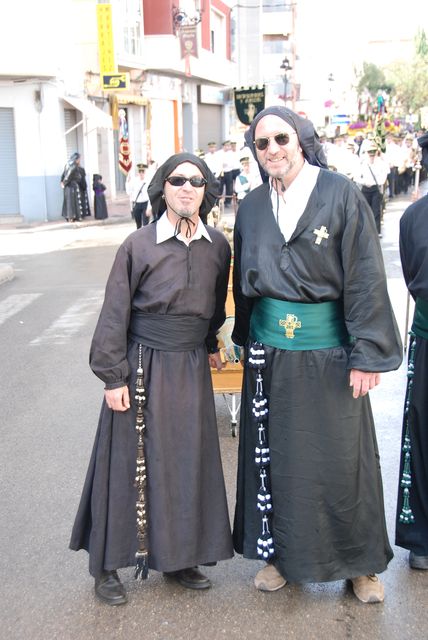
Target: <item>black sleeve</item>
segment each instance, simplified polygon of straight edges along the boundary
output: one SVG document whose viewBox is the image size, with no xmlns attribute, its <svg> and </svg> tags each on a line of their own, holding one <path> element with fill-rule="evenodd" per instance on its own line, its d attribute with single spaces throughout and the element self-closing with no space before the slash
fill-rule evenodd
<svg viewBox="0 0 428 640">
<path fill-rule="evenodd" d="M 95 375 L 103 381 L 107 390 L 120 387 L 127 385 L 130 371 L 127 356 L 127 334 L 131 312 L 132 288 L 131 282 L 132 278 L 132 256 L 123 244 L 118 251 L 106 285 L 105 298 L 91 344 L 90 353 L 90 366 Z"/>
<path fill-rule="evenodd" d="M 237 226 L 235 226 L 234 235 L 233 292 L 235 308 L 235 322 L 232 334 L 232 339 L 234 343 L 240 346 L 244 346 L 248 338 L 251 312 L 253 304 L 253 300 L 247 297 L 242 293 L 241 284 L 241 249 L 242 239 Z"/>
<path fill-rule="evenodd" d="M 206 345 L 208 353 L 214 353 L 218 351 L 218 343 L 216 335 L 218 331 L 223 324 L 226 318 L 225 309 L 225 304 L 227 295 L 230 269 L 231 249 L 224 237 L 224 248 L 222 252 L 221 266 L 216 281 L 216 289 L 215 293 L 216 301 L 214 314 L 211 319 L 206 340 Z"/>
</svg>

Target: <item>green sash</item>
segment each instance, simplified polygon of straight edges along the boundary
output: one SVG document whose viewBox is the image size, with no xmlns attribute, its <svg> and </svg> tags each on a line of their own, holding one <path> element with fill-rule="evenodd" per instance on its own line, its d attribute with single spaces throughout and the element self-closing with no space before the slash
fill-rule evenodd
<svg viewBox="0 0 428 640">
<path fill-rule="evenodd" d="M 416 300 L 415 309 L 412 327 L 412 331 L 417 335 L 425 339 L 428 339 L 428 301 L 418 297 Z"/>
<path fill-rule="evenodd" d="M 292 350 L 309 350 L 330 348 L 348 344 L 350 340 L 344 321 L 342 304 L 337 301 L 332 301 L 320 303 L 296 303 L 265 297 L 255 299 L 250 322 L 250 335 L 252 339 L 279 349 Z"/>
</svg>

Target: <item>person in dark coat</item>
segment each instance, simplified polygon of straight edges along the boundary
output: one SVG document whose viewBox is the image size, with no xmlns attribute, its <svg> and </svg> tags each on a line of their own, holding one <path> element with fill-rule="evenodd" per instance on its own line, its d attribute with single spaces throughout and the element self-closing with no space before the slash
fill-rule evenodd
<svg viewBox="0 0 428 640">
<path fill-rule="evenodd" d="M 70 157 L 61 176 L 61 185 L 64 190 L 64 196 L 62 212 L 62 216 L 68 221 L 80 221 L 85 217 L 91 215 L 87 190 L 86 173 L 81 164 L 80 154 L 76 151 Z"/>
<path fill-rule="evenodd" d="M 117 574 L 117 568 L 136 565 L 136 575 L 145 578 L 150 567 L 190 589 L 203 589 L 211 586 L 210 580 L 196 567 L 231 558 L 233 549 L 220 454 L 210 367 L 222 368 L 215 334 L 224 321 L 231 248 L 223 234 L 203 223 L 216 198 L 214 178 L 204 161 L 191 154 L 181 153 L 171 157 L 158 169 L 148 188 L 156 221 L 132 233 L 119 248 L 107 284 L 104 302 L 91 345 L 90 364 L 93 371 L 105 383 L 105 393 L 94 447 L 70 543 L 71 550 L 86 549 L 89 554 L 89 571 L 95 578 L 95 594 L 109 605 L 124 604 L 128 598 Z"/>
<path fill-rule="evenodd" d="M 93 177 L 94 204 L 94 217 L 99 220 L 108 218 L 108 214 L 105 196 L 106 187 L 102 182 L 102 176 L 99 174 L 94 174 Z"/>
<path fill-rule="evenodd" d="M 408 379 L 403 418 L 402 441 L 396 521 L 396 545 L 409 550 L 409 564 L 412 569 L 428 570 L 428 396 L 427 392 L 428 364 L 428 194 L 407 207 L 400 221 L 400 253 L 404 278 L 410 294 L 415 302 L 415 311 L 410 336 L 408 363 Z M 422 151 L 422 164 L 428 171 L 428 132 L 417 138 Z"/>
<path fill-rule="evenodd" d="M 234 276 L 235 322 L 232 338 L 235 344 L 246 347 L 242 400 L 234 538 L 235 550 L 248 558 L 265 560 L 267 564 L 256 574 L 255 585 L 259 590 L 274 591 L 289 583 L 324 582 L 350 578 L 355 595 L 363 602 L 381 602 L 385 596 L 383 586 L 376 574 L 385 570 L 393 555 L 387 536 L 378 449 L 368 393 L 380 382 L 380 372 L 398 368 L 402 359 L 402 345 L 388 295 L 382 255 L 372 213 L 356 185 L 343 175 L 327 170 L 325 156 L 312 123 L 284 107 L 269 107 L 257 115 L 244 136 L 258 163 L 265 183 L 250 192 L 240 204 L 234 229 Z"/>
</svg>

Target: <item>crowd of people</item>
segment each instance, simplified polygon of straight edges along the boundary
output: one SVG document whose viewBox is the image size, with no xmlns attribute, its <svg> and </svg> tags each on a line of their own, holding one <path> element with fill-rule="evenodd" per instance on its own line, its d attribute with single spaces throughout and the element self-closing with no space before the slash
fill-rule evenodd
<svg viewBox="0 0 428 640">
<path fill-rule="evenodd" d="M 418 134 L 409 132 L 387 134 L 384 141 L 379 140 L 372 132 L 366 133 L 359 132 L 355 135 L 339 135 L 332 139 L 328 139 L 324 133 L 320 131 L 320 137 L 327 159 L 329 167 L 333 170 L 345 175 L 357 184 L 366 198 L 374 214 L 378 234 L 381 235 L 381 221 L 387 199 L 391 199 L 401 194 L 407 194 L 414 184 L 415 178 L 415 171 L 420 161 L 420 150 L 417 142 Z"/>
<path fill-rule="evenodd" d="M 353 180 L 348 180 L 332 162 L 310 121 L 284 107 L 269 107 L 258 114 L 249 127 L 239 154 L 240 170 L 211 147 L 203 160 L 199 154 L 178 153 L 163 162 L 148 182 L 143 165 L 131 194 L 136 204 L 145 187 L 143 204 L 149 200 L 154 224 L 142 224 L 120 245 L 107 283 L 105 299 L 91 345 L 90 366 L 105 386 L 97 434 L 69 547 L 87 550 L 97 598 L 110 605 L 126 604 L 128 598 L 117 569 L 135 565 L 135 576 L 145 579 L 153 569 L 188 589 L 210 589 L 211 581 L 199 568 L 232 557 L 234 550 L 246 558 L 266 561 L 253 580 L 257 590 L 276 591 L 288 583 L 325 582 L 348 579 L 360 603 L 382 603 L 385 589 L 378 575 L 386 569 L 393 556 L 386 529 L 381 472 L 369 391 L 379 385 L 382 372 L 396 370 L 402 362 L 402 344 L 389 297 L 371 188 L 389 177 L 388 169 L 379 170 L 375 161 L 385 161 L 370 140 L 344 141 L 360 159 Z M 428 329 L 428 305 L 424 272 L 426 200 L 403 218 L 400 245 L 407 284 L 416 301 L 410 364 L 419 377 L 409 376 L 403 424 L 403 449 L 397 517 L 397 544 L 410 550 L 409 565 L 415 569 L 428 569 L 427 524 L 427 482 L 424 375 Z M 219 195 L 219 177 L 230 172 L 239 201 L 234 230 L 233 287 L 236 323 L 231 337 L 243 355 L 243 380 L 235 516 L 230 528 L 209 367 L 222 370 L 216 334 L 224 321 L 231 252 L 223 233 L 204 224 Z M 258 168 L 259 185 L 251 185 L 251 158 Z M 428 152 L 428 136 L 421 136 L 417 144 Z M 221 182 L 230 196 L 230 177 Z M 221 153 L 233 151 L 226 142 Z M 418 222 L 411 234 L 411 218 Z M 421 162 L 428 168 L 427 152 Z"/>
<path fill-rule="evenodd" d="M 195 152 L 197 156 L 204 160 L 218 182 L 218 192 L 219 198 L 223 198 L 225 208 L 232 208 L 234 201 L 237 203 L 244 197 L 244 195 L 261 183 L 260 173 L 249 149 L 244 145 L 239 148 L 236 141 L 227 140 L 222 143 L 221 148 L 218 148 L 217 143 L 213 141 L 209 142 L 206 151 L 199 149 Z"/>
</svg>

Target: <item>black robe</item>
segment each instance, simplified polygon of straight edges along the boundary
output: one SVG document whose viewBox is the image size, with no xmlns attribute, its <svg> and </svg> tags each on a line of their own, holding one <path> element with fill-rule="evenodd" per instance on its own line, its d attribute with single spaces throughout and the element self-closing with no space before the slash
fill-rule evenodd
<svg viewBox="0 0 428 640">
<path fill-rule="evenodd" d="M 65 167 L 61 177 L 61 181 L 64 186 L 64 196 L 62 212 L 62 216 L 69 221 L 80 220 L 84 217 L 91 215 L 87 190 L 86 173 L 84 168 L 74 163 L 68 163 Z"/>
<path fill-rule="evenodd" d="M 109 389 L 129 384 L 132 408 L 125 412 L 113 412 L 103 403 L 94 447 L 70 543 L 71 550 L 86 549 L 89 553 L 89 571 L 95 577 L 101 572 L 135 564 L 135 554 L 137 547 L 134 479 L 136 466 L 135 405 L 134 399 L 138 346 L 127 334 L 132 312 L 198 317 L 210 321 L 206 343 L 188 351 L 167 351 L 143 347 L 144 380 L 148 399 L 145 408 L 146 437 L 149 567 L 161 571 L 172 571 L 229 558 L 233 550 L 219 446 L 213 393 L 207 351 L 216 345 L 216 332 L 224 320 L 230 257 L 230 248 L 224 236 L 214 229 L 208 228 L 212 243 L 204 238 L 193 241 L 188 247 L 174 237 L 156 245 L 156 225 L 152 224 L 132 233 L 119 248 L 107 285 L 105 299 L 91 347 L 91 368 Z M 180 344 L 181 334 L 175 337 Z"/>
<path fill-rule="evenodd" d="M 383 571 L 393 555 L 386 532 L 380 464 L 369 397 L 353 399 L 349 383 L 349 370 L 353 368 L 373 372 L 388 371 L 399 367 L 402 357 L 401 342 L 388 295 L 382 255 L 372 213 L 355 185 L 341 175 L 321 169 L 306 207 L 290 240 L 286 243 L 273 215 L 268 182 L 248 194 L 240 206 L 235 224 L 234 287 L 236 322 L 232 338 L 238 345 L 244 345 L 249 335 L 249 322 L 254 298 L 265 296 L 300 303 L 341 302 L 348 334 L 356 339 L 348 346 L 308 351 L 289 351 L 266 346 L 267 367 L 263 372 L 269 407 L 268 429 L 271 461 L 270 472 L 273 509 L 272 526 L 275 549 L 275 565 L 289 582 L 315 582 L 330 581 Z M 257 441 L 256 426 L 251 416 L 251 401 L 255 388 L 255 370 L 246 367 L 244 375 L 234 536 L 235 550 L 249 558 L 257 558 L 256 543 L 261 531 L 261 517 L 256 508 L 259 475 L 253 460 Z M 329 237 L 316 244 L 314 230 L 327 227 Z"/>
<path fill-rule="evenodd" d="M 108 214 L 106 200 L 104 193 L 106 189 L 105 185 L 99 181 L 93 185 L 94 195 L 94 217 L 99 220 L 108 218 Z"/>
<path fill-rule="evenodd" d="M 420 336 L 415 336 L 413 382 L 408 413 L 409 421 L 411 482 L 409 503 L 414 517 L 414 523 L 400 523 L 400 515 L 403 505 L 403 488 L 399 482 L 396 525 L 396 545 L 413 551 L 417 555 L 428 556 L 428 386 L 428 340 Z M 420 298 L 428 302 L 428 194 L 407 208 L 400 221 L 400 252 L 404 278 L 409 291 L 414 299 Z M 404 462 L 404 453 L 402 449 L 400 464 L 400 482 L 402 477 Z M 402 438 L 402 446 L 406 429 L 406 421 L 404 414 Z M 412 353 L 409 348 L 409 358 Z M 424 330 L 428 332 L 428 325 Z"/>
</svg>

